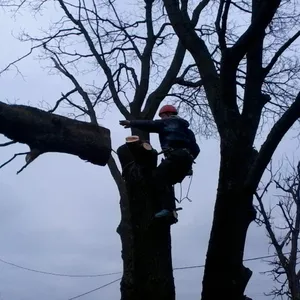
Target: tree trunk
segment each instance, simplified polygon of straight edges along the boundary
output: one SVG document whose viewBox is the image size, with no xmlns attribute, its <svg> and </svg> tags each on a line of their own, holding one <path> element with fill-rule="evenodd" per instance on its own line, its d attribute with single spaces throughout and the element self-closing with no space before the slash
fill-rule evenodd
<svg viewBox="0 0 300 300">
<path fill-rule="evenodd" d="M 243 146 L 242 136 L 233 142 L 227 141 L 221 141 L 221 159 L 218 188 L 217 196 L 214 213 L 214 218 L 210 238 L 207 254 L 203 283 L 202 300 L 228 299 L 235 300 L 245 299 L 244 291 L 252 273 L 250 269 L 244 267 L 243 262 L 244 249 L 247 231 L 250 223 L 255 219 L 255 211 L 252 203 L 253 199 L 253 195 L 244 188 L 244 183 L 248 172 L 252 163 L 255 153 L 252 147 Z"/>
<path fill-rule="evenodd" d="M 122 166 L 123 174 L 126 184 L 127 197 L 121 200 L 122 220 L 118 229 L 122 242 L 122 254 L 124 266 L 124 272 L 121 284 L 121 300 L 175 300 L 175 291 L 172 264 L 171 247 L 170 224 L 159 222 L 153 219 L 154 214 L 159 208 L 159 203 L 156 203 L 153 197 L 151 182 L 151 171 L 157 166 L 157 152 L 148 144 L 144 144 L 138 139 L 133 138 L 124 145 L 120 147 L 117 152 Z"/>
<path fill-rule="evenodd" d="M 287 275 L 288 282 L 289 286 L 290 298 L 293 300 L 300 300 L 300 286 L 299 279 L 298 277 L 295 269 L 291 270 L 288 270 Z"/>
</svg>

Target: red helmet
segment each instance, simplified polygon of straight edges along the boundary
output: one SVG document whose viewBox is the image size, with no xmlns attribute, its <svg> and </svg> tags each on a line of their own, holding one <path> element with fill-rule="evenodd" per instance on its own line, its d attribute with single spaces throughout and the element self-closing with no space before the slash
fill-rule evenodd
<svg viewBox="0 0 300 300">
<path fill-rule="evenodd" d="M 165 105 L 162 107 L 161 108 L 159 112 L 159 116 L 161 116 L 161 114 L 166 113 L 172 113 L 176 115 L 178 114 L 178 112 L 176 108 L 172 105 Z"/>
</svg>

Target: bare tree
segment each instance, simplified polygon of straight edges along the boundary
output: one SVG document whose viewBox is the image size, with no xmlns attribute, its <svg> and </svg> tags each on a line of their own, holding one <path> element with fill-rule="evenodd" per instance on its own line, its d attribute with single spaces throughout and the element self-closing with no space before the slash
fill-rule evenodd
<svg viewBox="0 0 300 300">
<path fill-rule="evenodd" d="M 300 279 L 299 258 L 299 250 L 298 246 L 300 229 L 300 163 L 296 166 L 287 159 L 286 160 L 288 167 L 288 172 L 282 172 L 280 167 L 274 174 L 271 166 L 268 170 L 270 177 L 267 183 L 260 187 L 260 191 L 256 192 L 256 198 L 258 202 L 257 209 L 259 213 L 257 217 L 257 224 L 265 226 L 268 236 L 270 244 L 275 250 L 276 255 L 273 260 L 268 262 L 272 269 L 264 273 L 270 274 L 278 285 L 273 288 L 267 295 L 269 295 L 296 300 L 300 299 Z M 276 204 L 274 205 L 274 201 L 269 209 L 266 208 L 267 197 L 270 189 L 274 187 L 280 192 L 269 197 L 275 198 Z"/>
<path fill-rule="evenodd" d="M 68 131 L 61 127 L 58 131 L 50 126 L 46 127 L 46 118 L 51 121 L 54 114 L 63 104 L 69 107 L 68 116 L 75 119 L 86 120 L 91 124 L 76 127 L 78 121 L 67 119 L 74 129 L 74 134 L 84 128 L 94 128 L 95 135 L 99 129 L 98 118 L 112 103 L 126 119 L 152 119 L 161 103 L 166 97 L 170 97 L 181 105 L 187 103 L 186 109 L 190 109 L 198 115 L 206 115 L 207 105 L 200 106 L 204 98 L 196 99 L 201 93 L 201 82 L 193 64 L 189 63 L 189 59 L 185 59 L 186 50 L 178 40 L 160 3 L 152 1 L 136 1 L 135 16 L 122 5 L 110 0 L 70 1 L 0 1 L 1 6 L 13 12 L 16 17 L 21 10 L 36 14 L 54 5 L 58 5 L 57 21 L 50 24 L 49 29 L 35 36 L 27 32 L 20 33 L 19 40 L 31 44 L 30 51 L 6 66 L 2 72 L 18 67 L 18 62 L 37 51 L 41 60 L 51 63 L 49 72 L 58 74 L 73 84 L 72 89 L 63 93 L 54 106 L 47 112 L 39 111 L 45 118 L 40 117 L 40 124 L 35 124 L 32 115 L 25 120 L 26 109 L 34 109 L 17 106 L 5 106 L 7 111 L 17 108 L 22 120 L 11 114 L 9 118 L 3 118 L 4 114 L 0 114 L 0 124 L 12 124 L 15 129 L 28 124 L 23 130 L 30 138 L 24 139 L 14 130 L 14 134 L 10 134 L 8 126 L 0 127 L 0 131 L 14 142 L 26 143 L 32 148 L 30 160 L 47 151 L 59 151 L 64 145 L 57 139 L 53 148 L 46 144 L 37 143 L 32 146 L 36 139 L 35 125 L 40 127 L 45 138 L 58 135 L 68 136 Z M 100 141 L 106 142 L 105 147 L 101 144 L 92 146 L 94 141 L 86 130 L 77 135 L 78 143 L 62 150 L 79 156 L 92 162 L 95 156 L 94 148 L 102 146 L 102 156 L 99 165 L 107 163 L 120 194 L 121 221 L 117 230 L 120 235 L 122 244 L 123 276 L 121 283 L 121 291 L 122 299 L 155 299 L 174 300 L 175 291 L 172 267 L 170 225 L 153 223 L 153 216 L 157 208 L 151 192 L 151 186 L 141 170 L 151 171 L 157 161 L 157 153 L 148 144 L 142 143 L 150 139 L 145 132 L 133 131 L 132 134 L 139 135 L 141 141 L 121 146 L 117 151 L 122 167 L 120 172 L 113 157 L 108 155 L 111 145 L 102 135 Z M 77 149 L 83 145 L 89 155 L 85 156 Z M 197 14 L 192 22 L 196 25 L 200 14 Z M 192 90 L 194 95 L 193 101 L 189 100 Z M 208 116 L 203 122 L 209 124 L 210 120 Z M 151 151 L 145 152 L 144 144 Z M 212 125 L 207 125 L 207 133 Z"/>
<path fill-rule="evenodd" d="M 202 300 L 221 299 L 243 299 L 243 294 L 252 272 L 243 266 L 243 259 L 246 237 L 249 225 L 255 218 L 256 213 L 253 204 L 253 198 L 263 173 L 282 138 L 300 116 L 299 71 L 298 58 L 292 45 L 300 35 L 299 20 L 299 8 L 297 1 L 264 0 L 240 1 L 223 0 L 194 2 L 185 0 L 163 0 L 171 23 L 182 44 L 192 56 L 198 69 L 210 110 L 219 134 L 221 158 L 217 195 L 210 239 L 207 254 L 203 281 Z M 202 23 L 194 26 L 192 21 L 193 17 L 204 10 L 210 12 L 210 20 L 206 20 L 206 26 Z M 260 131 L 261 125 L 264 131 L 271 126 L 265 141 L 258 152 L 255 148 L 255 143 Z M 217 45 L 217 56 L 211 57 L 211 41 Z M 205 28 L 213 34 L 208 39 L 200 35 Z M 267 120 L 269 126 L 264 126 Z"/>
<path fill-rule="evenodd" d="M 296 0 L 255 0 L 251 2 L 226 0 L 214 1 L 163 0 L 163 4 L 150 0 L 134 2 L 143 16 L 133 16 L 125 12 L 121 13 L 114 1 L 80 1 L 70 3 L 62 0 L 53 1 L 60 6 L 62 14 L 47 32 L 36 38 L 25 32 L 20 39 L 33 45 L 29 54 L 36 49 L 43 49 L 43 58 L 50 58 L 55 69 L 73 83 L 74 89 L 64 93 L 62 102 L 68 103 L 80 113 L 87 115 L 92 123 L 96 124 L 99 105 L 114 103 L 126 119 L 152 119 L 162 100 L 171 95 L 180 101 L 185 100 L 187 109 L 199 115 L 209 131 L 216 127 L 220 138 L 221 161 L 219 183 L 203 281 L 202 299 L 241 299 L 252 272 L 243 266 L 244 247 L 249 224 L 255 219 L 253 198 L 263 173 L 282 138 L 300 116 L 299 66 L 295 43 L 300 34 L 299 27 L 299 8 Z M 150 215 L 140 215 L 141 212 L 153 213 L 150 194 L 130 188 L 131 176 L 127 188 L 112 158 L 107 162 L 120 191 L 122 218 L 118 231 L 121 235 L 124 266 L 124 273 L 121 285 L 122 299 L 175 299 L 172 270 L 169 227 L 164 230 L 146 225 Z M 19 10 L 28 7 L 37 13 L 52 1 L 25 1 L 2 1 L 2 5 Z M 81 85 L 78 75 L 84 71 L 102 75 L 104 79 L 101 84 Z M 271 130 L 258 152 L 254 147 L 260 129 L 265 130 L 272 125 Z M 133 167 L 130 174 L 139 179 L 138 170 Z M 193 61 L 185 59 L 186 50 L 191 54 Z M 149 139 L 144 133 L 134 131 L 143 139 Z M 76 102 L 74 95 L 80 95 L 80 103 Z M 172 38 L 175 46 L 170 48 Z M 150 244 L 149 240 L 160 241 Z M 214 124 L 207 125 L 212 119 Z"/>
</svg>

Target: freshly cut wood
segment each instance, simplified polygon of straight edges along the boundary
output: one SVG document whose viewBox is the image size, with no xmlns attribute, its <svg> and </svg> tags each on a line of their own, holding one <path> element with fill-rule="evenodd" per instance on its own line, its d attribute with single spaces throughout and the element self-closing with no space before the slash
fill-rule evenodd
<svg viewBox="0 0 300 300">
<path fill-rule="evenodd" d="M 139 136 L 130 136 L 125 138 L 126 142 L 126 143 L 130 143 L 139 141 L 140 140 Z"/>
<path fill-rule="evenodd" d="M 132 158 L 134 162 L 142 166 L 144 166 L 151 169 L 155 168 L 157 164 L 157 151 L 154 149 L 152 147 L 148 142 L 142 140 L 137 136 L 131 136 L 126 138 L 126 144 L 129 150 L 132 155 Z"/>
</svg>

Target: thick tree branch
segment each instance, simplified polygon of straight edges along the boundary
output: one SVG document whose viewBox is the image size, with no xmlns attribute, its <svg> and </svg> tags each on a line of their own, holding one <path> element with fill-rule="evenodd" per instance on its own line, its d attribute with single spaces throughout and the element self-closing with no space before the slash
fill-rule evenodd
<svg viewBox="0 0 300 300">
<path fill-rule="evenodd" d="M 259 124 L 262 110 L 264 106 L 267 102 L 266 100 L 267 98 L 262 95 L 263 75 L 262 67 L 263 57 L 263 49 L 265 34 L 263 30 L 261 34 L 258 33 L 254 41 L 249 47 L 247 51 L 247 61 L 244 98 L 244 102 L 242 114 L 242 117 L 246 125 L 244 129 L 247 132 L 249 144 L 253 144 Z M 252 21 L 259 17 L 259 13 L 261 8 L 261 2 L 256 0 L 252 2 Z"/>
<path fill-rule="evenodd" d="M 254 194 L 257 187 L 265 169 L 270 161 L 273 154 L 282 139 L 289 129 L 290 129 L 300 116 L 300 92 L 292 104 L 285 112 L 281 117 L 274 125 L 271 130 L 262 146 L 252 167 L 250 171 L 247 179 L 245 184 L 246 188 L 250 190 L 250 192 Z"/>
<path fill-rule="evenodd" d="M 188 74 L 189 70 L 196 66 L 195 64 L 192 64 L 188 65 L 179 77 L 178 77 L 174 80 L 174 84 L 178 84 L 182 86 L 189 87 L 193 87 L 198 88 L 202 86 L 203 85 L 201 80 L 193 81 L 184 79 L 186 78 L 184 77 Z"/>
<path fill-rule="evenodd" d="M 181 85 L 181 86 L 190 87 L 198 88 L 202 86 L 202 81 L 200 80 L 194 82 L 192 81 L 188 81 L 183 78 L 179 77 L 177 78 L 176 78 L 174 83 Z"/>
<path fill-rule="evenodd" d="M 151 67 L 151 59 L 153 48 L 155 44 L 156 39 L 155 38 L 153 26 L 153 19 L 152 15 L 153 1 L 145 1 L 145 16 L 147 32 L 146 44 L 143 51 L 141 59 L 140 82 L 139 86 L 136 90 L 133 100 L 131 104 L 131 111 L 133 115 L 138 115 L 140 112 L 149 88 L 150 75 Z"/>
<path fill-rule="evenodd" d="M 172 85 L 177 83 L 188 86 L 193 87 L 198 87 L 202 82 L 198 81 L 195 83 L 184 81 L 183 78 L 176 78 L 179 72 L 183 62 L 185 56 L 186 50 L 180 39 L 175 50 L 175 54 L 171 63 L 170 67 L 161 83 L 158 87 L 154 92 L 150 94 L 147 100 L 143 114 L 144 114 L 145 118 L 153 118 L 161 102 L 171 89 Z M 211 0 L 203 0 L 198 4 L 193 13 L 191 23 L 194 28 L 197 25 L 200 15 L 203 10 L 209 2 Z M 186 4 L 183 5 L 183 9 L 187 9 Z"/>
<path fill-rule="evenodd" d="M 282 54 L 291 46 L 293 42 L 297 40 L 300 35 L 300 30 L 299 30 L 288 40 L 280 47 L 271 60 L 267 66 L 263 69 L 264 73 L 264 78 L 267 76 L 274 66 Z"/>
<path fill-rule="evenodd" d="M 270 1 L 260 1 L 260 6 L 259 11 L 254 19 L 253 18 L 251 24 L 241 37 L 236 42 L 231 49 L 232 62 L 237 69 L 239 63 L 246 54 L 248 50 L 251 45 L 257 38 L 257 36 L 260 36 L 264 34 L 265 30 L 272 20 L 279 6 L 280 6 L 281 0 L 274 0 Z"/>
<path fill-rule="evenodd" d="M 216 29 L 218 36 L 219 43 L 221 51 L 223 51 L 227 48 L 226 41 L 226 36 L 227 22 L 229 10 L 231 2 L 231 0 L 225 1 L 226 0 L 221 0 L 219 6 L 219 8 L 215 24 Z"/>
<path fill-rule="evenodd" d="M 172 61 L 170 66 L 164 78 L 161 82 L 157 89 L 150 94 L 146 102 L 143 114 L 146 119 L 152 119 L 154 116 L 161 102 L 168 93 L 174 83 L 182 65 L 185 55 L 186 51 L 180 41 L 179 41 L 176 48 L 175 54 Z"/>
<path fill-rule="evenodd" d="M 211 0 L 203 0 L 199 2 L 199 3 L 194 10 L 192 15 L 192 19 L 191 20 L 194 27 L 196 26 L 200 17 L 201 12 L 203 11 L 210 1 Z M 187 10 L 187 5 L 186 8 Z"/>
<path fill-rule="evenodd" d="M 38 149 L 41 153 L 52 152 L 56 152 L 72 154 L 99 166 L 106 166 L 111 152 L 111 145 L 110 130 L 103 127 L 53 114 L 47 112 L 33 107 L 22 105 L 10 105 L 0 102 L 0 133 L 12 140 L 17 142 L 27 144 L 32 149 Z"/>
<path fill-rule="evenodd" d="M 218 74 L 208 49 L 204 42 L 197 34 L 194 28 L 194 25 L 189 18 L 187 12 L 183 12 L 181 11 L 177 0 L 164 0 L 164 2 L 169 18 L 174 29 L 182 44 L 192 55 L 198 68 L 211 110 L 220 133 L 221 135 L 224 130 L 224 125 L 226 118 L 224 115 L 225 110 L 221 101 L 220 88 L 220 82 Z"/>
</svg>

